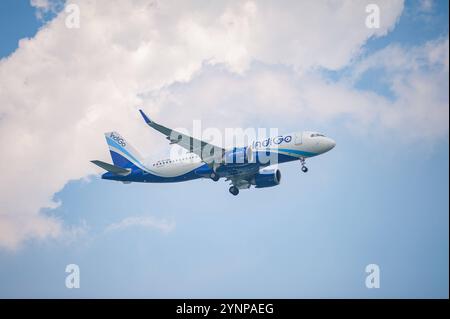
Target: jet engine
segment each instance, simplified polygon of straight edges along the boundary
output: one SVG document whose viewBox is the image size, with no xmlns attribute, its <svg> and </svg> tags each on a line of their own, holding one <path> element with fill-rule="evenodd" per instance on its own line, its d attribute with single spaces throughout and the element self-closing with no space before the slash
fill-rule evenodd
<svg viewBox="0 0 450 319">
<path fill-rule="evenodd" d="M 258 174 L 256 174 L 252 180 L 252 184 L 256 186 L 256 188 L 260 188 L 277 186 L 280 182 L 281 178 L 281 173 L 279 169 L 261 169 Z"/>
</svg>

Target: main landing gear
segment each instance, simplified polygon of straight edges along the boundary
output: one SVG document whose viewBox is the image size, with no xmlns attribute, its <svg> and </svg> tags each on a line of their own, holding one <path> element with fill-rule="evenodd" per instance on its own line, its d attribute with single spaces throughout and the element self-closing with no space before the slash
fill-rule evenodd
<svg viewBox="0 0 450 319">
<path fill-rule="evenodd" d="M 308 173 L 308 169 L 305 165 L 305 160 L 302 156 L 300 159 L 300 161 L 302 166 L 301 168 L 302 172 L 306 173 L 307 171 Z"/>
<path fill-rule="evenodd" d="M 217 182 L 220 178 L 221 177 L 217 174 L 213 172 L 214 173 L 211 173 L 210 177 L 213 181 Z"/>
<path fill-rule="evenodd" d="M 239 190 L 236 186 L 232 186 L 229 188 L 229 192 L 233 195 L 235 196 L 239 194 Z"/>
</svg>

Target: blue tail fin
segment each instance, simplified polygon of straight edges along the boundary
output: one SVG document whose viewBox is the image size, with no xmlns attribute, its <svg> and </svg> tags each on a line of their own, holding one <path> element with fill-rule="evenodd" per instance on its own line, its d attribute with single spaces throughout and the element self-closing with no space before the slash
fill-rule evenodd
<svg viewBox="0 0 450 319">
<path fill-rule="evenodd" d="M 139 169 L 144 169 L 141 157 L 137 151 L 121 136 L 116 132 L 109 132 L 105 134 L 106 139 L 114 165 L 122 168 Z"/>
</svg>

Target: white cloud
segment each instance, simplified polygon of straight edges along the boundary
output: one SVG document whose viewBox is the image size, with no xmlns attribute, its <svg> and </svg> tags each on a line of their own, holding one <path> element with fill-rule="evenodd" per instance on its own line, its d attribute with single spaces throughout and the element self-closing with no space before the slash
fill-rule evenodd
<svg viewBox="0 0 450 319">
<path fill-rule="evenodd" d="M 175 226 L 175 221 L 169 221 L 165 219 L 158 219 L 154 217 L 150 216 L 144 217 L 128 217 L 120 221 L 121 222 L 111 224 L 106 227 L 106 232 L 116 231 L 126 229 L 132 227 L 141 227 L 145 228 L 156 229 L 164 233 L 168 233 L 174 230 Z"/>
<path fill-rule="evenodd" d="M 421 11 L 428 12 L 432 11 L 434 6 L 434 1 L 432 0 L 420 0 L 419 3 L 419 8 Z"/>
<path fill-rule="evenodd" d="M 388 71 L 390 76 L 397 71 L 411 71 L 419 71 L 424 68 L 433 67 L 438 67 L 438 69 L 443 71 L 448 72 L 449 62 L 449 41 L 448 36 L 446 38 L 442 38 L 430 41 L 420 46 L 406 48 L 399 45 L 390 45 L 384 49 L 377 52 L 357 63 L 355 68 L 354 75 L 358 76 L 369 69 L 378 68 L 383 68 Z"/>
<path fill-rule="evenodd" d="M 382 129 L 400 132 L 403 137 L 412 141 L 419 139 L 431 140 L 438 137 L 444 137 L 448 134 L 449 120 L 449 93 L 448 89 L 449 79 L 449 41 L 448 37 L 430 41 L 421 46 L 406 48 L 396 45 L 391 45 L 356 64 L 352 77 L 354 82 L 365 72 L 375 69 L 382 69 L 384 76 L 383 80 L 395 96 L 395 101 L 386 101 L 375 110 Z"/>
<path fill-rule="evenodd" d="M 14 249 L 19 248 L 23 241 L 31 239 L 38 239 L 55 238 L 60 236 L 62 232 L 61 229 L 61 225 L 59 221 L 36 213 L 30 213 L 28 212 L 24 214 L 17 211 L 9 213 L 8 212 L 4 212 L 2 207 L 2 211 L 0 214 L 0 247 L 4 247 L 10 249 Z M 39 209 L 39 207 L 32 207 L 33 210 Z M 21 206 L 20 202 L 17 206 Z"/>
<path fill-rule="evenodd" d="M 157 118 L 175 125 L 187 125 L 192 113 L 200 115 L 193 104 L 180 103 L 174 117 L 182 121 L 170 123 L 173 118 L 163 118 L 165 101 L 176 98 L 171 91 L 174 84 L 191 82 L 207 65 L 224 65 L 229 76 L 224 76 L 223 85 L 230 83 L 230 88 L 213 83 L 209 84 L 215 91 L 199 88 L 206 100 L 213 102 L 229 89 L 240 92 L 235 83 L 240 83 L 257 93 L 250 107 L 272 114 L 269 101 L 278 102 L 281 108 L 295 107 L 300 100 L 301 107 L 328 118 L 345 111 L 363 118 L 366 111 L 373 112 L 366 96 L 374 97 L 376 103 L 384 103 L 382 98 L 370 93 L 353 93 L 344 84 L 330 85 L 314 74 L 315 68 L 340 69 L 356 59 L 367 38 L 385 35 L 395 24 L 403 9 L 403 1 L 377 1 L 383 13 L 380 30 L 365 28 L 365 4 L 371 1 L 308 1 L 276 2 L 236 1 L 216 2 L 207 5 L 201 1 L 70 1 L 79 5 L 81 29 L 66 29 L 64 11 L 40 30 L 34 38 L 21 40 L 15 53 L 0 61 L 0 141 L 5 148 L 0 163 L 4 169 L 0 186 L 0 247 L 13 249 L 26 239 L 56 237 L 65 232 L 64 224 L 57 219 L 41 214 L 40 209 L 57 205 L 51 197 L 70 180 L 79 179 L 96 171 L 88 161 L 95 158 L 108 159 L 102 133 L 113 129 L 132 139 L 139 148 L 150 145 L 157 149 L 164 142 L 153 134 L 143 135 L 141 121 L 136 111 L 136 105 L 144 104 Z M 261 78 L 245 79 L 255 60 L 267 65 L 280 63 L 296 70 L 302 87 L 293 87 L 286 75 L 267 72 Z M 224 111 L 212 103 L 207 110 L 210 114 L 241 115 L 240 121 L 231 125 L 246 123 L 256 112 L 239 113 L 243 105 L 232 106 Z M 44 10 L 54 2 L 34 0 L 33 5 Z M 334 109 L 330 106 L 331 96 L 342 104 Z M 362 107 L 344 101 L 354 97 Z M 211 118 L 210 125 L 220 125 L 219 121 Z M 204 112 L 200 118 L 209 118 Z"/>
<path fill-rule="evenodd" d="M 34 7 L 38 8 L 36 9 L 40 9 L 49 10 L 51 4 L 50 4 L 49 0 L 30 0 L 30 4 Z"/>
<path fill-rule="evenodd" d="M 261 64 L 253 65 L 243 76 L 239 76 L 218 66 L 204 68 L 190 82 L 166 87 L 160 94 L 150 94 L 145 97 L 145 105 L 149 109 L 157 107 L 160 111 L 159 118 L 169 118 L 175 123 L 189 124 L 192 118 L 202 118 L 204 124 L 212 125 L 218 128 L 261 125 L 296 129 L 300 127 L 314 129 L 313 125 L 329 122 L 337 118 L 346 118 L 345 124 L 360 134 L 371 134 L 393 140 L 415 143 L 419 141 L 429 142 L 446 136 L 448 132 L 448 38 L 442 38 L 414 47 L 404 47 L 397 45 L 391 45 L 373 54 L 354 62 L 348 71 L 337 81 L 331 81 L 320 72 L 314 71 L 297 73 L 290 68 Z M 394 97 L 384 96 L 368 88 L 364 90 L 354 88 L 356 83 L 369 73 L 381 69 L 384 77 L 370 79 L 382 83 Z M 189 116 L 179 111 L 185 105 L 195 105 L 195 108 L 189 109 Z"/>
<path fill-rule="evenodd" d="M 30 5 L 36 8 L 36 17 L 40 20 L 44 20 L 45 15 L 49 13 L 56 14 L 64 5 L 65 0 L 30 0 Z"/>
<path fill-rule="evenodd" d="M 71 225 L 70 227 L 66 227 L 63 232 L 62 236 L 61 236 L 65 243 L 69 244 L 77 242 L 82 238 L 86 238 L 88 234 L 90 228 L 86 220 L 82 219 L 78 225 Z"/>
</svg>

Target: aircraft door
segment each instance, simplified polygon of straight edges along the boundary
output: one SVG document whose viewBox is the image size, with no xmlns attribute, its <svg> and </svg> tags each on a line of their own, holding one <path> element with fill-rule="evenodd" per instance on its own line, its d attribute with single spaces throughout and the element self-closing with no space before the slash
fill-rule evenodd
<svg viewBox="0 0 450 319">
<path fill-rule="evenodd" d="M 301 132 L 297 133 L 295 133 L 295 145 L 299 145 L 302 144 L 302 137 L 303 133 Z"/>
</svg>

